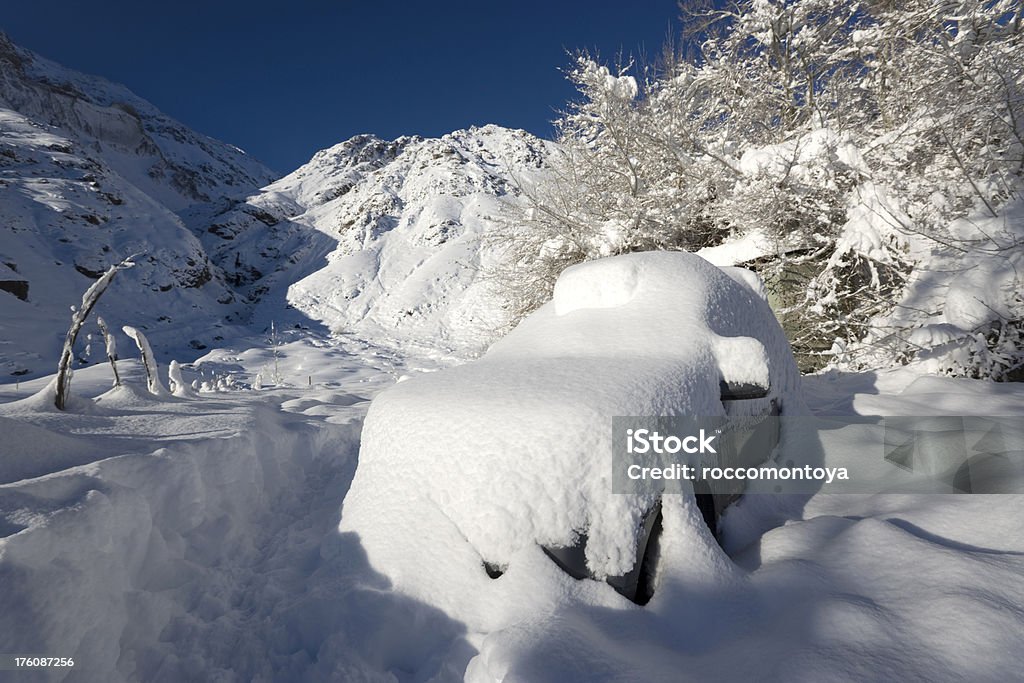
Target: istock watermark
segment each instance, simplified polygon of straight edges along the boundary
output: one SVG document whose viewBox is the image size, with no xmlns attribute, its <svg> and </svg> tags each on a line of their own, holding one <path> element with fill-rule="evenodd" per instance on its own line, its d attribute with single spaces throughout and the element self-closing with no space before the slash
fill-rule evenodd
<svg viewBox="0 0 1024 683">
<path fill-rule="evenodd" d="M 748 417 L 614 417 L 612 426 L 613 458 L 612 487 L 616 493 L 676 493 L 692 491 L 728 495 L 750 493 L 1024 493 L 1024 425 L 1018 417 L 782 417 L 769 415 Z"/>
<path fill-rule="evenodd" d="M 712 443 L 719 434 L 707 435 L 704 429 L 700 430 L 698 435 L 679 437 L 673 434 L 664 437 L 659 432 L 641 428 L 636 430 L 627 429 L 627 452 L 631 454 L 645 454 L 651 452 L 659 454 L 675 454 L 682 452 L 689 454 L 702 453 L 717 453 Z"/>
</svg>

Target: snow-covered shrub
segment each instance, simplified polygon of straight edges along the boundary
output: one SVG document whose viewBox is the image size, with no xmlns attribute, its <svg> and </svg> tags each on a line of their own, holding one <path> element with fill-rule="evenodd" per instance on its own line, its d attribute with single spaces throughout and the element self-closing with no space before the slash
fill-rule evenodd
<svg viewBox="0 0 1024 683">
<path fill-rule="evenodd" d="M 283 342 L 278 333 L 275 322 L 272 321 L 270 327 L 270 333 L 267 341 L 270 346 L 273 360 L 273 367 L 270 376 L 270 380 L 276 386 L 281 386 L 284 382 L 284 378 L 280 368 L 280 362 L 281 353 L 280 348 Z"/>
<path fill-rule="evenodd" d="M 1018 319 L 1004 322 L 1000 321 L 987 326 L 985 330 L 968 335 L 963 342 L 941 356 L 946 374 L 997 380 L 995 381 L 1020 380 L 1024 377 L 1020 369 L 1024 366 L 1024 321 Z"/>
<path fill-rule="evenodd" d="M 230 372 L 214 372 L 213 376 L 209 378 L 197 378 L 192 385 L 193 390 L 200 393 L 211 393 L 236 391 L 242 389 L 244 386 L 238 383 L 234 374 Z M 258 374 L 257 379 L 261 379 Z"/>
<path fill-rule="evenodd" d="M 756 264 L 770 282 L 798 262 L 802 289 L 781 311 L 796 351 L 812 366 L 821 366 L 837 339 L 846 363 L 875 366 L 910 360 L 916 354 L 906 337 L 941 311 L 919 305 L 920 280 L 940 261 L 952 280 L 959 268 L 972 269 L 983 253 L 1000 258 L 1022 246 L 1019 239 L 1002 239 L 990 231 L 957 229 L 956 222 L 1000 219 L 1019 197 L 1024 164 L 1024 44 L 1020 3 L 1012 0 L 967 0 L 949 5 L 927 2 L 850 4 L 815 0 L 744 0 L 730 5 L 685 3 L 684 30 L 692 53 L 671 58 L 658 68 L 614 75 L 589 56 L 579 56 L 569 74 L 581 98 L 558 121 L 560 153 L 547 180 L 525 190 L 534 205 L 500 237 L 512 239 L 509 271 L 502 274 L 513 310 L 521 315 L 545 301 L 560 270 L 573 263 L 627 251 L 704 248 L 759 233 L 775 241 L 775 253 Z M 998 357 L 1013 334 L 999 332 L 985 347 Z M 941 289 L 933 274 L 923 278 Z"/>
<path fill-rule="evenodd" d="M 168 372 L 169 388 L 172 395 L 182 398 L 189 398 L 194 396 L 193 392 L 189 385 L 184 381 L 181 370 L 181 367 L 177 360 L 172 360 L 169 365 Z"/>
<path fill-rule="evenodd" d="M 1000 268 L 990 263 L 978 265 L 957 277 L 946 289 L 940 321 L 914 327 L 906 338 L 907 359 L 920 363 L 933 373 L 1003 381 L 1019 381 L 1024 379 L 1024 300 L 1021 277 L 1016 273 L 1024 264 L 1024 253 L 1019 252 Z"/>
</svg>

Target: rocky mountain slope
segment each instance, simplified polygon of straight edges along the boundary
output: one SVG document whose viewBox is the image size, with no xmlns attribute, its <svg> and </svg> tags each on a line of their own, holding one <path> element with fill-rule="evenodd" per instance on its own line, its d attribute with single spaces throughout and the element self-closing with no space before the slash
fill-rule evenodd
<svg viewBox="0 0 1024 683">
<path fill-rule="evenodd" d="M 470 354 L 497 335 L 505 320 L 492 291 L 488 266 L 501 256 L 502 246 L 483 238 L 498 221 L 513 219 L 516 207 L 524 203 L 520 188 L 542 173 L 549 144 L 521 131 L 487 126 L 455 132 L 433 140 L 408 136 L 389 142 L 364 134 L 317 153 L 310 162 L 237 206 L 208 219 L 202 242 L 212 259 L 249 301 L 260 303 L 262 317 L 273 317 L 282 302 L 337 333 L 353 334 L 384 345 L 429 347 L 424 350 Z"/>
<path fill-rule="evenodd" d="M 190 205 L 244 194 L 273 180 L 275 174 L 240 149 L 197 133 L 175 121 L 123 86 L 71 70 L 13 44 L 6 35 L 0 34 L 0 96 L 6 109 L 14 110 L 38 124 L 57 128 L 87 149 L 89 155 L 171 210 L 178 211 Z"/>
<path fill-rule="evenodd" d="M 125 324 L 137 325 L 159 339 L 173 354 L 213 342 L 212 324 L 237 317 L 243 310 L 231 288 L 175 212 L 195 204 L 244 196 L 274 178 L 271 171 L 238 149 L 200 135 L 179 124 L 121 86 L 69 70 L 16 46 L 0 33 L 0 263 L 4 264 L 0 297 L 0 375 L 29 376 L 51 370 L 68 321 L 68 308 L 106 267 L 132 254 L 139 254 L 137 267 L 119 276 L 97 310 L 115 329 Z"/>
</svg>

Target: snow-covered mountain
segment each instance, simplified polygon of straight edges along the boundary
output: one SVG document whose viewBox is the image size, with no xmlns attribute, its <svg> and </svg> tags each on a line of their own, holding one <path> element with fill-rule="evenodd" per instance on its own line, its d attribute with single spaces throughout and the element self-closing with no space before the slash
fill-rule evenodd
<svg viewBox="0 0 1024 683">
<path fill-rule="evenodd" d="M 145 330 L 162 358 L 183 357 L 226 338 L 231 324 L 320 323 L 331 332 L 351 334 L 385 345 L 464 355 L 475 353 L 499 334 L 507 320 L 493 292 L 488 266 L 501 254 L 502 244 L 482 239 L 498 221 L 512 219 L 523 199 L 519 188 L 542 174 L 550 145 L 524 132 L 490 126 L 455 132 L 436 139 L 404 137 L 390 142 L 362 134 L 316 154 L 310 162 L 274 183 L 271 172 L 238 149 L 193 132 L 121 86 L 68 70 L 0 38 L 0 265 L 0 374 L 26 377 L 51 370 L 67 323 L 68 308 L 106 267 L 130 254 L 140 253 L 137 267 L 120 274 L 96 310 L 116 329 L 127 323 Z"/>
<path fill-rule="evenodd" d="M 106 267 L 131 254 L 140 253 L 137 267 L 120 275 L 98 309 L 116 329 L 125 323 L 139 326 L 180 349 L 198 348 L 215 340 L 212 324 L 242 312 L 231 288 L 175 212 L 194 204 L 247 195 L 273 178 L 271 171 L 238 149 L 193 132 L 121 86 L 69 70 L 16 46 L 0 33 L 0 263 L 4 264 L 0 305 L 0 375 L 27 376 L 51 369 L 68 321 L 68 308 Z"/>
<path fill-rule="evenodd" d="M 363 134 L 316 154 L 310 162 L 244 202 L 208 219 L 202 242 L 213 260 L 250 301 L 262 303 L 262 317 L 275 316 L 282 301 L 337 333 L 353 334 L 381 344 L 463 354 L 475 352 L 497 335 L 506 319 L 492 291 L 488 267 L 501 254 L 502 245 L 483 238 L 498 221 L 513 220 L 514 209 L 525 201 L 519 186 L 532 182 L 543 170 L 549 144 L 523 131 L 487 126 L 454 132 L 439 138 L 404 137 L 390 142 Z"/>
</svg>

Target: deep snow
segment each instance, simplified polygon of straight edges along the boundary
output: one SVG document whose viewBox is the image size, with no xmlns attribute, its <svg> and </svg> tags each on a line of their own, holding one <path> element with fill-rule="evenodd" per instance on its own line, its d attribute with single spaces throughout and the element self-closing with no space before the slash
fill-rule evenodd
<svg viewBox="0 0 1024 683">
<path fill-rule="evenodd" d="M 123 388 L 108 391 L 111 371 L 101 364 L 79 372 L 72 387 L 81 395 L 101 394 L 93 407 L 79 400 L 80 412 L 60 413 L 35 392 L 46 382 L 4 387 L 2 406 L 0 513 L 0 639 L 6 652 L 62 651 L 76 659 L 70 680 L 394 680 L 389 671 L 440 671 L 440 656 L 457 645 L 460 626 L 434 608 L 387 591 L 388 582 L 369 567 L 356 537 L 336 533 L 341 505 L 354 469 L 359 427 L 368 396 L 397 375 L 389 360 L 373 351 L 345 352 L 309 339 L 280 345 L 280 371 L 299 387 L 205 392 L 190 400 L 149 395 L 140 364 L 122 361 Z M 243 382 L 265 367 L 267 349 L 253 349 L 246 353 L 218 352 L 185 376 L 215 379 L 231 372 Z M 248 376 L 237 373 L 244 363 L 253 370 Z M 319 377 L 315 388 L 305 382 L 312 375 Z M 62 679 L 61 671 L 38 679 Z"/>
<path fill-rule="evenodd" d="M 391 567 L 367 557 L 367 536 L 347 529 L 342 504 L 356 470 L 361 427 L 370 399 L 405 376 L 398 388 L 442 376 L 436 363 L 357 342 L 290 328 L 272 346 L 265 337 L 243 339 L 183 367 L 184 378 L 208 387 L 194 398 L 153 397 L 137 361 L 121 361 L 127 387 L 110 392 L 110 368 L 104 362 L 78 371 L 71 388 L 80 396 L 103 396 L 92 405 L 80 399 L 67 414 L 53 410 L 43 394 L 48 378 L 0 386 L 2 482 L 0 486 L 0 639 L 7 649 L 76 657 L 72 680 L 311 680 L 451 681 L 734 680 L 1013 680 L 1024 641 L 1024 536 L 1016 524 L 1024 512 L 1024 496 L 871 495 L 749 496 L 727 512 L 723 521 L 724 551 L 714 542 L 689 498 L 673 496 L 665 530 L 673 577 L 647 607 L 638 608 L 601 582 L 572 580 L 534 545 L 518 548 L 502 578 L 457 585 L 461 573 L 429 574 L 438 590 L 407 591 Z M 1024 390 L 1016 386 L 902 373 L 804 377 L 808 405 L 820 415 L 1024 414 Z M 408 542 L 402 519 L 381 507 L 367 522 Z M 466 545 L 453 544 L 450 555 L 424 556 L 421 564 L 458 563 Z M 447 534 L 449 519 L 438 515 L 416 522 Z M 446 599 L 453 587 L 467 593 L 461 606 Z M 250 389 L 261 374 L 265 389 Z M 61 680 L 61 671 L 37 679 Z"/>
</svg>

